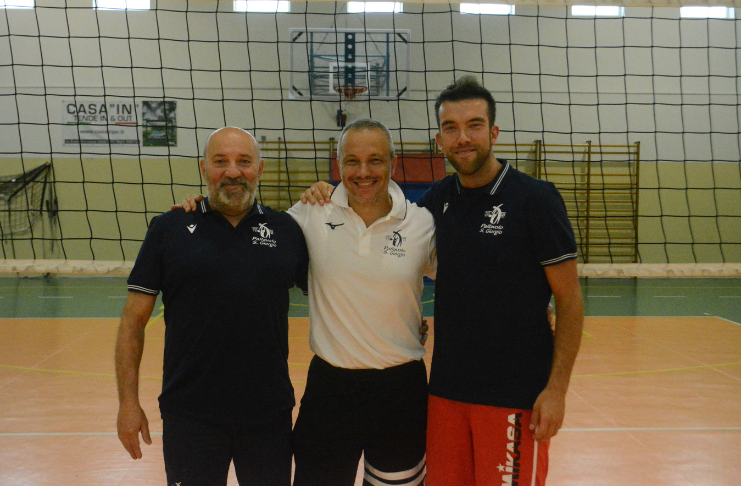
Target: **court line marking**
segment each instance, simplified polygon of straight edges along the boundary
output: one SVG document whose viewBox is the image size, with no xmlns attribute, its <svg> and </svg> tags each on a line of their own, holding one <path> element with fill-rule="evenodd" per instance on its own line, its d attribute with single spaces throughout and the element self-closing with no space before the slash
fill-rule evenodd
<svg viewBox="0 0 741 486">
<path fill-rule="evenodd" d="M 101 373 L 77 371 L 57 370 L 38 368 L 25 367 L 9 365 L 4 365 L 0 364 L 0 369 L 9 369 L 23 371 L 29 371 L 46 373 L 59 374 L 72 375 L 91 376 L 111 378 L 115 378 L 115 374 L 109 373 Z M 163 377 L 140 376 L 140 379 L 146 379 L 161 380 Z"/>
<path fill-rule="evenodd" d="M 667 319 L 671 319 L 698 318 L 696 319 L 714 318 L 732 323 L 737 325 L 741 325 L 741 323 L 716 315 L 705 314 L 705 315 L 672 316 L 670 315 L 644 315 L 636 316 L 614 315 L 585 315 L 585 317 L 602 319 L 603 318 L 625 318 L 632 319 L 636 318 L 643 319 L 651 319 L 656 318 Z"/>
<path fill-rule="evenodd" d="M 616 295 L 587 295 L 587 298 L 621 298 L 624 296 Z"/>
<path fill-rule="evenodd" d="M 38 299 L 72 299 L 75 297 L 71 296 L 37 296 Z"/>
<path fill-rule="evenodd" d="M 680 295 L 654 295 L 653 298 L 687 298 L 686 296 Z"/>
<path fill-rule="evenodd" d="M 104 289 L 109 287 L 117 289 L 126 288 L 125 277 L 120 277 L 124 279 L 124 285 L 81 285 L 65 284 L 51 285 L 47 284 L 35 285 L 11 286 L 4 286 L 0 285 L 0 288 L 9 288 L 15 291 L 26 291 L 42 289 L 46 288 L 67 289 Z"/>
<path fill-rule="evenodd" d="M 696 290 L 697 286 L 690 286 L 678 285 L 674 286 L 670 285 L 640 285 L 639 288 L 643 290 L 654 289 L 689 289 Z M 713 286 L 715 285 L 702 286 L 703 289 L 729 289 L 738 290 L 740 286 L 725 285 Z M 612 285 L 601 285 L 597 283 L 590 283 L 597 289 L 607 287 Z M 702 277 L 698 278 L 694 277 L 680 277 L 683 278 L 698 280 L 702 279 Z M 648 277 L 638 277 L 645 279 L 651 279 Z M 621 287 L 621 285 L 617 285 L 617 287 Z M 726 278 L 725 276 L 720 278 Z M 732 279 L 735 277 L 729 277 Z"/>
<path fill-rule="evenodd" d="M 594 318 L 604 318 L 639 319 L 652 319 L 656 318 L 669 319 L 702 318 L 714 318 L 725 319 L 718 316 L 705 314 L 707 315 L 632 315 L 628 316 L 624 315 L 585 315 L 585 317 Z"/>
<path fill-rule="evenodd" d="M 729 319 L 718 316 L 713 316 L 717 318 L 733 324 L 741 326 L 741 323 L 737 322 L 734 321 Z"/>
<path fill-rule="evenodd" d="M 647 370 L 627 372 L 621 372 L 597 374 L 572 375 L 572 378 L 600 377 L 615 376 L 637 375 L 641 374 L 664 373 L 668 372 L 685 371 L 702 369 L 741 365 L 741 361 L 733 362 L 708 365 L 704 365 L 689 367 L 685 367 L 657 370 Z"/>
</svg>

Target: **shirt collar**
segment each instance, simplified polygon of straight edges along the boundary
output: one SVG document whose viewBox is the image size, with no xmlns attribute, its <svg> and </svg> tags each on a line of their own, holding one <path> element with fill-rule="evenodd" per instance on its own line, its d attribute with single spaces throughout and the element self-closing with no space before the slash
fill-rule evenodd
<svg viewBox="0 0 741 486">
<path fill-rule="evenodd" d="M 389 216 L 399 219 L 404 219 L 406 215 L 408 202 L 403 192 L 399 186 L 394 180 L 390 180 L 388 190 L 392 200 L 392 208 L 388 216 Z M 343 182 L 340 182 L 331 195 L 332 202 L 342 207 L 349 208 L 348 192 Z"/>
<path fill-rule="evenodd" d="M 198 203 L 197 210 L 203 213 L 216 212 L 210 205 L 208 202 L 209 197 L 206 197 Z M 255 214 L 265 214 L 264 207 L 260 204 L 259 204 L 255 198 L 250 212 L 246 215 L 244 219 L 246 219 Z"/>
<path fill-rule="evenodd" d="M 485 194 L 494 195 L 500 189 L 505 178 L 511 167 L 507 160 L 503 159 L 496 159 L 503 165 L 493 180 L 485 186 L 474 189 L 477 194 Z M 456 173 L 455 180 L 459 195 L 463 190 L 467 189 L 462 186 Z"/>
</svg>

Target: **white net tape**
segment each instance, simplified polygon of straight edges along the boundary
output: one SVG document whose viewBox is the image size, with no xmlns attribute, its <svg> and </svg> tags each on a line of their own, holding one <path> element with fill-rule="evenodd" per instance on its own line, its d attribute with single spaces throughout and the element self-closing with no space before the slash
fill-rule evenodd
<svg viewBox="0 0 741 486">
<path fill-rule="evenodd" d="M 688 277 L 741 277 L 741 263 L 720 263 L 716 264 L 578 264 L 579 276 L 594 278 L 626 278 L 630 277 L 653 278 Z M 45 274 L 91 276 L 128 276 L 134 265 L 134 261 L 95 261 L 73 260 L 0 260 L 0 274 L 10 274 L 33 275 Z"/>
</svg>

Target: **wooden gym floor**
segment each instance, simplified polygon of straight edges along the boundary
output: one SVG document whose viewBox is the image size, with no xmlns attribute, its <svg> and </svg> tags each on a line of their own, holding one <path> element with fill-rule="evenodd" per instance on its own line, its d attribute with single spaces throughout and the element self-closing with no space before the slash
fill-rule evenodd
<svg viewBox="0 0 741 486">
<path fill-rule="evenodd" d="M 587 310 L 584 339 L 570 388 L 564 427 L 552 442 L 549 486 L 582 486 L 649 484 L 680 486 L 738 486 L 741 480 L 741 279 L 592 279 L 582 282 Z M 144 459 L 133 462 L 117 440 L 115 421 L 117 408 L 113 360 L 113 349 L 117 324 L 126 294 L 123 278 L 68 278 L 34 279 L 0 278 L 0 486 L 44 485 L 165 485 L 161 446 L 161 422 L 156 404 L 160 385 L 164 326 L 158 304 L 148 328 L 141 372 L 141 399 L 154 433 L 152 446 L 144 446 Z M 309 357 L 306 299 L 299 293 L 293 294 L 290 333 L 290 368 L 298 402 L 302 396 Z M 431 315 L 434 287 L 425 289 L 425 315 Z M 427 347 L 432 350 L 434 326 Z M 237 484 L 232 474 L 229 485 Z"/>
</svg>

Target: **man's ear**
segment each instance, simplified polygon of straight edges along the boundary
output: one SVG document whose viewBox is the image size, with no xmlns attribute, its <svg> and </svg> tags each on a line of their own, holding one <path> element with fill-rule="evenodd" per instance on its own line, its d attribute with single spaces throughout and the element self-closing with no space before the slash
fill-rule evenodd
<svg viewBox="0 0 741 486">
<path fill-rule="evenodd" d="M 498 138 L 499 132 L 499 127 L 495 125 L 494 124 L 491 128 L 491 144 L 493 147 L 496 143 Z"/>
</svg>

